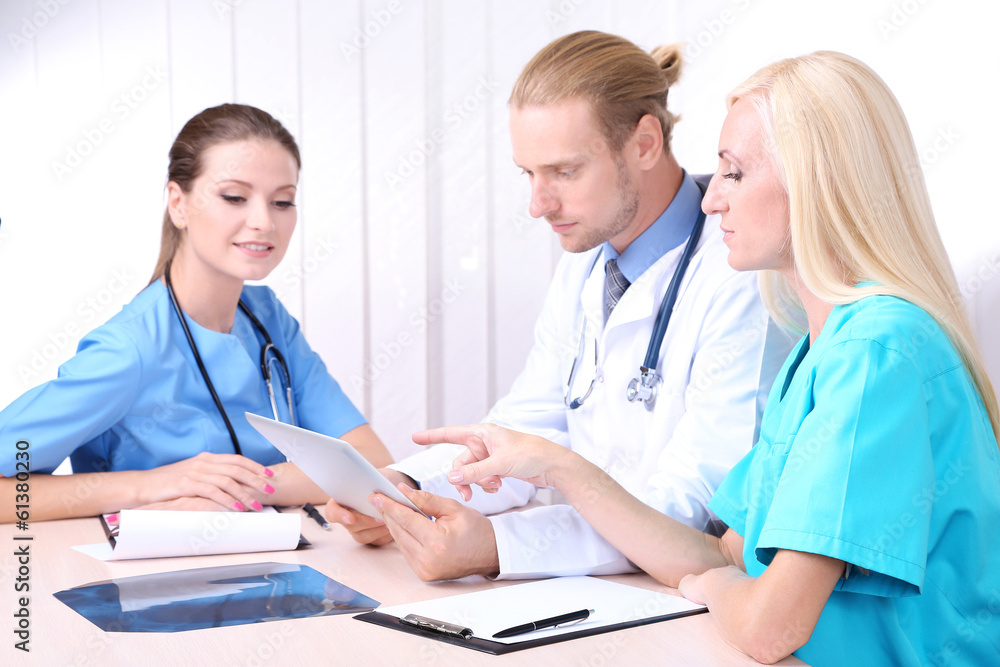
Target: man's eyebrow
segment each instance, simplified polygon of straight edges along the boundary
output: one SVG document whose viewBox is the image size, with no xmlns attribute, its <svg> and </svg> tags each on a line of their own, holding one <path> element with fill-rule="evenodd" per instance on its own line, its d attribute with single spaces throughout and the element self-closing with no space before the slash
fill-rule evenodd
<svg viewBox="0 0 1000 667">
<path fill-rule="evenodd" d="M 582 154 L 563 159 L 550 163 L 543 164 L 538 166 L 537 170 L 557 170 L 569 167 L 578 166 L 586 161 L 586 156 Z M 515 159 L 515 165 L 523 169 L 525 168 L 518 164 Z"/>
</svg>

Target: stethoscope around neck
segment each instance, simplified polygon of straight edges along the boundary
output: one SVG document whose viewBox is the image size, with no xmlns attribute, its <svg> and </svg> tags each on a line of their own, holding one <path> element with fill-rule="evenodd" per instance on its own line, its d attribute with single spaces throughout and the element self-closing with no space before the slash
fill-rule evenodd
<svg viewBox="0 0 1000 667">
<path fill-rule="evenodd" d="M 263 378 L 266 385 L 275 421 L 280 421 L 272 379 L 270 361 L 272 357 L 276 361 L 284 376 L 290 423 L 295 426 L 294 404 L 289 371 L 283 355 L 274 344 L 266 329 L 241 298 L 237 305 L 261 334 L 265 341 L 260 353 L 260 364 Z M 211 380 L 189 328 L 172 286 L 170 275 L 170 265 L 168 264 L 164 272 L 164 280 L 172 306 L 178 317 L 200 372 L 230 435 L 236 454 L 241 455 L 242 453 L 237 436 Z"/>
<path fill-rule="evenodd" d="M 655 408 L 658 386 L 662 382 L 656 367 L 660 349 L 669 323 L 680 286 L 700 238 L 706 216 L 704 211 L 700 211 L 682 253 L 658 312 L 647 348 L 646 354 L 638 377 L 634 377 L 627 385 L 626 396 L 629 402 L 640 402 L 648 412 Z M 564 400 L 565 405 L 572 410 L 578 409 L 591 396 L 597 377 L 592 379 L 585 393 L 577 398 L 570 398 L 577 371 L 585 349 L 586 321 L 580 334 L 577 354 L 572 365 Z M 705 190 L 699 182 L 699 188 L 703 197 Z M 597 351 L 595 346 L 595 366 L 597 361 Z"/>
</svg>

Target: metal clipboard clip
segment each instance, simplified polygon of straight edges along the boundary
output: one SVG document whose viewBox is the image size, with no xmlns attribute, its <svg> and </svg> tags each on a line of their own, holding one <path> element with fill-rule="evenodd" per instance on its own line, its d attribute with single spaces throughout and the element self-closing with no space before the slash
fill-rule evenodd
<svg viewBox="0 0 1000 667">
<path fill-rule="evenodd" d="M 471 638 L 474 634 L 471 629 L 460 625 L 437 620 L 413 614 L 409 614 L 399 620 L 401 623 L 441 634 L 467 639 Z"/>
</svg>

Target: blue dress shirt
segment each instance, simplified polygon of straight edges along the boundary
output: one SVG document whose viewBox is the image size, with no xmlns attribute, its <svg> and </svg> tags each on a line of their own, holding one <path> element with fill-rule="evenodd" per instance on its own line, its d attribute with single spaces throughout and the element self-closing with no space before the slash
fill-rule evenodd
<svg viewBox="0 0 1000 667">
<path fill-rule="evenodd" d="M 688 173 L 684 172 L 682 183 L 670 204 L 660 216 L 620 254 L 608 241 L 603 244 L 603 262 L 613 259 L 617 260 L 618 267 L 629 283 L 633 283 L 651 266 L 665 254 L 685 241 L 690 234 L 701 210 L 702 195 L 697 183 Z"/>
</svg>

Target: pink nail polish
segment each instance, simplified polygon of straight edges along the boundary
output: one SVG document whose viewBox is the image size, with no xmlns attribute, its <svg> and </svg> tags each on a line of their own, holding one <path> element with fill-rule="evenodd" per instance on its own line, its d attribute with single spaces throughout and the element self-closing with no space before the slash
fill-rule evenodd
<svg viewBox="0 0 1000 667">
<path fill-rule="evenodd" d="M 252 506 L 254 510 L 262 510 L 262 506 L 257 500 L 253 501 Z"/>
<path fill-rule="evenodd" d="M 272 470 L 268 468 L 265 468 L 264 471 L 265 476 L 269 477 L 273 477 L 274 474 Z"/>
<path fill-rule="evenodd" d="M 244 511 L 245 508 L 243 504 L 237 501 L 236 503 L 235 501 L 234 508 L 238 511 Z"/>
<path fill-rule="evenodd" d="M 269 494 L 273 494 L 274 492 L 274 488 L 269 484 L 267 484 L 264 489 L 265 492 Z"/>
<path fill-rule="evenodd" d="M 107 516 L 107 521 L 110 523 L 116 523 L 118 520 L 118 514 L 112 514 Z"/>
</svg>

